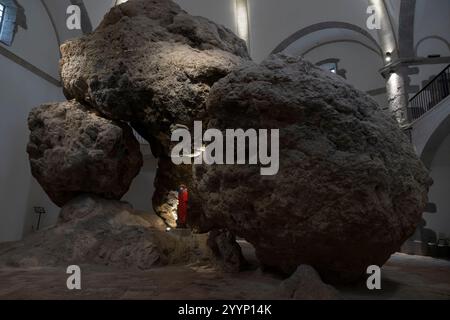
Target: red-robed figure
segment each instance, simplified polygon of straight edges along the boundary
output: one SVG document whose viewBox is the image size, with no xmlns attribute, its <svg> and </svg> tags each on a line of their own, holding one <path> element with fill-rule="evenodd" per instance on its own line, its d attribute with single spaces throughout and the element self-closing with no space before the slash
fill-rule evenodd
<svg viewBox="0 0 450 320">
<path fill-rule="evenodd" d="M 185 185 L 181 185 L 178 194 L 178 204 L 177 213 L 178 217 L 177 224 L 179 228 L 185 228 L 186 226 L 187 215 L 188 203 L 188 190 L 186 186 Z"/>
</svg>

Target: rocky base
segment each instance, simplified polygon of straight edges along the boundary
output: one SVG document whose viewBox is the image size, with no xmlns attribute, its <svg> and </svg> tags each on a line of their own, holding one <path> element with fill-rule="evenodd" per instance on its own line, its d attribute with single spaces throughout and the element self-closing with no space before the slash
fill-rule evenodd
<svg viewBox="0 0 450 320">
<path fill-rule="evenodd" d="M 0 265 L 15 267 L 33 267 L 44 266 L 49 267 L 86 264 L 104 265 L 127 269 L 136 269 L 147 270 L 156 266 L 209 260 L 210 256 L 206 244 L 206 236 L 181 236 L 176 233 L 166 233 L 166 226 L 162 220 L 155 215 L 144 215 L 137 212 L 129 205 L 123 202 L 107 200 L 93 196 L 84 195 L 73 200 L 63 207 L 58 224 L 54 227 L 41 231 L 3 249 L 0 255 Z"/>
<path fill-rule="evenodd" d="M 337 290 L 333 287 L 322 282 L 320 276 L 316 270 L 310 266 L 306 265 L 300 265 L 292 276 L 284 281 L 280 284 L 279 293 L 280 297 L 284 299 L 303 300 L 336 300 L 340 298 Z"/>
</svg>

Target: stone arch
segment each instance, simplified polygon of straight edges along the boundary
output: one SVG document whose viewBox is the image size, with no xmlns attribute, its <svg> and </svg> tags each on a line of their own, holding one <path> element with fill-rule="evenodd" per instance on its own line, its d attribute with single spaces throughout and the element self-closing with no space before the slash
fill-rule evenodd
<svg viewBox="0 0 450 320">
<path fill-rule="evenodd" d="M 450 135 L 450 114 L 448 114 L 437 126 L 426 142 L 420 155 L 420 158 L 427 168 L 430 168 L 434 157 L 438 149 L 441 145 L 444 140 Z"/>
<path fill-rule="evenodd" d="M 51 14 L 49 9 L 45 1 L 43 0 L 40 1 L 46 12 L 50 21 L 55 34 L 56 40 L 57 38 L 58 46 L 62 45 L 61 44 L 61 41 L 57 28 L 55 21 L 52 15 Z"/>
<path fill-rule="evenodd" d="M 384 60 L 382 52 L 379 51 L 369 46 L 361 41 L 349 39 L 339 39 L 331 41 L 323 42 L 312 47 L 302 52 L 302 55 L 305 55 L 314 50 L 320 47 L 328 45 L 334 43 L 355 43 L 364 47 L 369 50 L 373 52 L 380 57 L 381 60 Z"/>
<path fill-rule="evenodd" d="M 81 30 L 83 34 L 89 33 L 93 31 L 92 23 L 90 18 L 83 0 L 67 0 L 66 2 L 67 6 L 72 5 L 76 5 L 80 7 L 82 17 L 81 22 L 82 20 L 81 26 L 82 30 Z M 56 23 L 57 19 L 55 19 L 54 14 L 53 6 L 45 0 L 39 0 L 44 8 L 53 27 L 58 44 L 61 45 L 63 41 L 61 35 L 61 28 L 66 28 L 65 23 L 63 25 L 59 25 Z"/>
<path fill-rule="evenodd" d="M 54 15 L 55 13 L 55 9 L 51 3 L 49 3 L 45 0 L 39 0 L 44 9 L 48 17 L 53 28 L 56 39 L 59 47 L 64 40 L 62 39 L 61 32 L 62 28 L 66 28 L 65 22 L 62 26 L 57 24 L 58 19 L 55 19 Z M 81 13 L 81 28 L 82 28 L 81 32 L 84 34 L 92 32 L 92 24 L 86 8 L 83 0 L 67 0 L 64 4 L 68 6 L 71 5 L 76 5 L 80 7 Z"/>
<path fill-rule="evenodd" d="M 329 21 L 315 24 L 304 28 L 294 33 L 290 36 L 281 42 L 272 52 L 272 54 L 278 53 L 283 51 L 293 43 L 302 38 L 312 33 L 328 29 L 343 29 L 353 31 L 361 35 L 366 38 L 376 47 L 378 51 L 382 54 L 383 50 L 379 44 L 372 36 L 369 32 L 353 24 L 345 22 Z"/>
<path fill-rule="evenodd" d="M 450 42 L 445 39 L 445 38 L 435 35 L 431 35 L 423 38 L 417 42 L 414 49 L 415 55 L 418 56 L 418 50 L 421 44 L 430 39 L 437 40 L 445 44 L 448 48 L 448 49 L 450 53 Z"/>
</svg>

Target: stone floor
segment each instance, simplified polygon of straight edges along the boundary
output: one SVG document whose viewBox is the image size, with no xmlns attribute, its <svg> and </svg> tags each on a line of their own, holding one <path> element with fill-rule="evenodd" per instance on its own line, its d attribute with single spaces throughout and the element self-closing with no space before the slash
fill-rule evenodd
<svg viewBox="0 0 450 320">
<path fill-rule="evenodd" d="M 195 265 L 158 268 L 150 271 L 121 271 L 105 267 L 82 265 L 82 291 L 69 291 L 66 287 L 67 274 L 65 268 L 0 269 L 0 299 L 276 299 L 275 290 L 282 280 L 275 275 L 264 273 L 258 269 L 244 272 L 236 275 L 225 274 L 207 266 Z M 382 290 L 374 292 L 366 289 L 363 285 L 351 287 L 338 287 L 343 299 L 443 299 L 450 300 L 450 261 L 440 260 L 424 257 L 395 254 L 382 269 Z M 244 246 L 244 252 L 251 255 L 251 249 Z"/>
<path fill-rule="evenodd" d="M 369 291 L 364 287 L 360 286 L 359 288 L 354 287 L 346 288 L 344 287 L 338 288 L 342 294 L 347 299 L 419 299 L 450 300 L 450 261 L 421 256 L 412 256 L 404 254 L 394 254 L 382 269 L 382 290 L 378 291 Z"/>
</svg>

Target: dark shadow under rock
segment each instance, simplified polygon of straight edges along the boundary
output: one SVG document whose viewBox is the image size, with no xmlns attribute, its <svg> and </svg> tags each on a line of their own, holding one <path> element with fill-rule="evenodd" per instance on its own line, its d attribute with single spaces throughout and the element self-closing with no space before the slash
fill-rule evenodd
<svg viewBox="0 0 450 320">
<path fill-rule="evenodd" d="M 215 230 L 210 231 L 207 243 L 211 250 L 218 263 L 225 272 L 236 273 L 242 271 L 248 264 L 243 255 L 241 248 L 236 241 L 236 237 L 232 233 L 225 229 L 219 230 Z"/>
<path fill-rule="evenodd" d="M 280 299 L 309 300 L 336 300 L 340 299 L 339 292 L 333 287 L 324 283 L 316 270 L 310 266 L 306 265 L 300 265 L 291 277 L 282 282 L 277 292 Z"/>
</svg>

